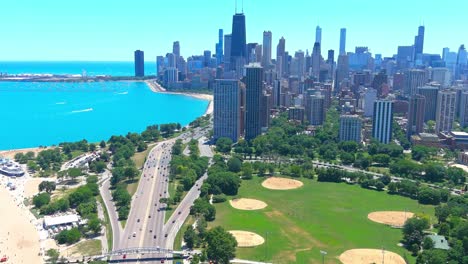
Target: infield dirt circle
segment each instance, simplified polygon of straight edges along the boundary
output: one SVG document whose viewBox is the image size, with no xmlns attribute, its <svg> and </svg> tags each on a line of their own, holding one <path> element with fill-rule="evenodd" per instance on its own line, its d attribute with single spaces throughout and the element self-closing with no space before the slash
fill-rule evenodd
<svg viewBox="0 0 468 264">
<path fill-rule="evenodd" d="M 397 264 L 404 264 L 406 263 L 402 257 L 395 253 L 388 251 L 384 251 L 384 253 L 379 249 L 353 249 L 346 251 L 340 255 L 339 260 L 344 264 L 370 264 L 374 263 Z"/>
<path fill-rule="evenodd" d="M 239 198 L 239 199 L 230 200 L 230 205 L 234 208 L 241 210 L 259 210 L 264 208 L 268 205 L 264 202 L 259 200 L 243 198 Z"/>
<path fill-rule="evenodd" d="M 238 244 L 237 246 L 240 247 L 254 247 L 262 244 L 265 242 L 264 238 L 259 235 L 255 233 L 245 231 L 233 230 L 228 232 L 234 236 Z"/>
<path fill-rule="evenodd" d="M 262 186 L 268 189 L 277 190 L 288 190 L 300 188 L 304 184 L 300 181 L 286 178 L 275 177 L 271 177 L 262 182 Z"/>
<path fill-rule="evenodd" d="M 403 226 L 406 220 L 414 216 L 415 215 L 411 212 L 397 211 L 381 211 L 377 212 L 373 212 L 369 214 L 368 215 L 368 219 L 375 222 L 384 224 L 392 226 Z"/>
</svg>

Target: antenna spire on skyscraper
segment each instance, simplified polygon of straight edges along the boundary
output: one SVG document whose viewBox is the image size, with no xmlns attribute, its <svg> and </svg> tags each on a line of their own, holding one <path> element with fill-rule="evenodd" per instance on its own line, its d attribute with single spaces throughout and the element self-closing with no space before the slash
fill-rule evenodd
<svg viewBox="0 0 468 264">
<path fill-rule="evenodd" d="M 244 0 L 242 0 L 242 13 L 244 13 Z"/>
</svg>

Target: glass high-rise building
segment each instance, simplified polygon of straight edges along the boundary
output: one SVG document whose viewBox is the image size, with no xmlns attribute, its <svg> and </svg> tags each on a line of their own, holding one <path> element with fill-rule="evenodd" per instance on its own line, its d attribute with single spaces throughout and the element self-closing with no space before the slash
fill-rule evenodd
<svg viewBox="0 0 468 264">
<path fill-rule="evenodd" d="M 437 101 L 438 97 L 439 87 L 435 86 L 430 86 L 426 85 L 418 88 L 417 93 L 425 97 L 425 105 L 424 122 L 431 120 L 435 121 L 436 117 Z"/>
<path fill-rule="evenodd" d="M 134 53 L 135 75 L 137 77 L 144 77 L 144 52 L 140 50 L 136 50 Z"/>
<path fill-rule="evenodd" d="M 423 132 L 423 128 L 424 122 L 426 100 L 424 96 L 417 94 L 415 94 L 410 98 L 409 103 L 408 123 L 407 126 L 407 134 L 408 140 L 413 134 L 418 134 Z"/>
<path fill-rule="evenodd" d="M 214 128 L 214 139 L 216 140 L 222 137 L 230 138 L 233 142 L 237 142 L 240 135 L 241 99 L 241 90 L 238 80 L 216 80 L 214 87 L 214 112 L 213 116 Z"/>
<path fill-rule="evenodd" d="M 415 36 L 414 49 L 414 59 L 415 61 L 419 59 L 420 61 L 422 58 L 424 43 L 424 39 L 425 27 L 423 26 L 419 26 L 418 31 L 418 35 Z"/>
<path fill-rule="evenodd" d="M 261 133 L 261 123 L 260 121 L 261 113 L 260 109 L 262 97 L 263 79 L 263 69 L 258 63 L 249 64 L 246 68 L 246 94 L 245 135 L 245 140 L 251 140 L 260 135 Z"/>
<path fill-rule="evenodd" d="M 341 28 L 340 31 L 340 44 L 339 55 L 345 55 L 346 53 L 346 28 Z"/>
<path fill-rule="evenodd" d="M 271 61 L 272 43 L 272 35 L 271 31 L 264 31 L 263 34 L 263 46 L 262 63 L 262 67 L 266 68 L 270 66 L 271 65 Z"/>
<path fill-rule="evenodd" d="M 340 118 L 340 126 L 339 135 L 340 141 L 354 141 L 358 143 L 361 143 L 361 136 L 362 122 L 361 118 L 357 115 L 341 115 Z"/>
<path fill-rule="evenodd" d="M 230 56 L 231 58 L 231 69 L 236 70 L 245 63 L 246 55 L 246 28 L 245 15 L 242 13 L 238 13 L 233 16 L 232 32 Z"/>
</svg>

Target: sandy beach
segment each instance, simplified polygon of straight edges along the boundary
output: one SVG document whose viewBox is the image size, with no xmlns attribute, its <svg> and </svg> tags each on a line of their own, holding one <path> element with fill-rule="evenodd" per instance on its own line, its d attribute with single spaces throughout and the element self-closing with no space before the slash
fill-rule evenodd
<svg viewBox="0 0 468 264">
<path fill-rule="evenodd" d="M 175 94 L 189 96 L 195 98 L 209 101 L 209 104 L 204 114 L 205 115 L 212 114 L 214 105 L 213 104 L 213 95 L 196 93 L 184 92 L 169 92 L 156 82 L 152 80 L 146 80 L 145 82 L 151 90 L 152 91 L 156 93 L 160 93 Z"/>
<path fill-rule="evenodd" d="M 6 188 L 2 181 L 0 188 L 0 211 L 6 214 L 5 217 L 0 217 L 0 257 L 6 256 L 10 259 L 5 263 L 13 263 L 17 264 L 22 263 L 26 264 L 35 263 L 43 263 L 43 258 L 39 255 L 40 249 L 39 235 L 34 225 L 35 221 L 24 205 L 20 197 L 14 198 L 13 197 Z"/>
<path fill-rule="evenodd" d="M 47 148 L 25 148 L 23 149 L 5 150 L 0 150 L 0 157 L 8 158 L 10 159 L 14 159 L 14 157 L 17 153 L 21 153 L 26 154 L 26 153 L 31 151 L 32 152 L 36 155 L 41 151 Z"/>
</svg>

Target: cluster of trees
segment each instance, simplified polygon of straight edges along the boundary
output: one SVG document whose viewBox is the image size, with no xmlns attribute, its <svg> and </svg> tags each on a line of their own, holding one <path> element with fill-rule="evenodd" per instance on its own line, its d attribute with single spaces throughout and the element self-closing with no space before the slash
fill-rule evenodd
<svg viewBox="0 0 468 264">
<path fill-rule="evenodd" d="M 447 251 L 433 248 L 433 244 L 427 243 L 425 239 L 423 241 L 422 246 L 424 250 L 418 255 L 417 262 L 418 264 L 429 263 L 447 263 L 451 264 L 460 263 L 468 263 L 468 223 L 467 219 L 468 215 L 468 197 L 456 196 L 449 199 L 447 203 L 436 207 L 435 212 L 438 222 L 434 227 L 438 229 L 438 234 L 446 237 L 451 248 Z"/>
<path fill-rule="evenodd" d="M 413 161 L 405 159 L 400 159 L 390 165 L 390 172 L 401 177 L 423 180 L 427 182 L 442 182 L 446 181 L 451 184 L 458 185 L 465 183 L 467 174 L 463 170 L 459 168 L 454 167 L 450 167 L 446 168 L 443 164 L 432 162 L 427 162 L 423 164 L 419 164 Z"/>
<path fill-rule="evenodd" d="M 176 131 L 180 131 L 181 129 L 181 124 L 179 123 L 170 123 L 166 124 L 162 124 L 160 125 L 160 129 L 161 135 L 165 138 L 171 137 Z"/>
<path fill-rule="evenodd" d="M 351 172 L 343 170 L 330 168 L 330 169 L 320 168 L 314 170 L 318 177 L 318 181 L 327 182 L 334 182 L 338 183 L 346 180 L 349 183 L 359 183 L 362 188 L 372 189 L 380 191 L 387 189 L 389 194 L 396 194 L 418 200 L 419 203 L 426 204 L 437 205 L 448 200 L 450 196 L 449 190 L 445 189 L 433 189 L 420 184 L 420 183 L 408 180 L 403 180 L 400 182 L 392 182 L 390 176 L 384 176 L 379 178 L 375 178 L 371 175 L 358 172 Z"/>
<path fill-rule="evenodd" d="M 203 116 L 202 116 L 193 121 L 189 124 L 190 127 L 195 128 L 205 126 L 209 124 L 209 121 L 211 117 L 211 115 L 205 115 Z"/>
<path fill-rule="evenodd" d="M 416 216 L 411 218 L 406 221 L 403 227 L 403 242 L 406 248 L 412 252 L 416 256 L 420 250 L 425 236 L 424 230 L 428 229 L 430 226 L 429 218 L 428 220 L 426 217 L 420 217 Z M 426 245 L 431 242 L 425 242 Z"/>
<path fill-rule="evenodd" d="M 34 152 L 30 151 L 25 154 L 21 153 L 19 153 L 15 154 L 14 158 L 16 162 L 20 163 L 21 164 L 26 164 L 28 161 L 33 160 L 34 160 L 35 156 Z"/>
<path fill-rule="evenodd" d="M 194 203 L 190 210 L 190 214 L 199 217 L 203 217 L 204 220 L 209 221 L 214 221 L 216 217 L 216 211 L 215 207 L 211 204 L 209 202 L 206 196 L 203 198 L 198 198 Z"/>
<path fill-rule="evenodd" d="M 101 229 L 101 223 L 97 216 L 97 205 L 96 196 L 99 195 L 99 188 L 97 183 L 98 179 L 97 176 L 89 176 L 85 185 L 81 186 L 66 196 L 52 201 L 50 193 L 55 189 L 55 183 L 51 182 L 43 182 L 39 185 L 39 189 L 41 192 L 33 197 L 33 203 L 36 209 L 39 209 L 40 213 L 44 215 L 51 215 L 59 212 L 65 212 L 72 208 L 76 210 L 83 219 L 87 219 L 87 226 L 78 227 L 79 235 L 76 235 L 76 231 L 67 230 L 63 231 L 56 236 L 56 240 L 61 244 L 66 243 L 71 244 L 76 242 L 80 239 L 82 235 L 95 235 L 100 233 Z"/>
<path fill-rule="evenodd" d="M 217 195 L 222 193 L 228 195 L 237 195 L 241 182 L 241 180 L 238 174 L 234 172 L 228 170 L 228 166 L 225 161 L 223 157 L 216 155 L 213 159 L 214 163 L 208 170 L 208 177 L 202 187 L 202 194 L 206 195 L 213 194 Z"/>
<path fill-rule="evenodd" d="M 191 263 L 197 264 L 201 262 L 205 262 L 209 260 L 215 263 L 224 264 L 230 263 L 230 260 L 235 258 L 237 242 L 232 235 L 221 227 L 218 226 L 207 231 L 206 228 L 206 222 L 199 220 L 198 221 L 196 230 L 191 226 L 188 227 L 184 233 L 184 240 L 188 248 L 204 248 L 200 257 L 195 255 Z"/>
<path fill-rule="evenodd" d="M 126 187 L 128 185 L 122 184 L 117 184 L 115 188 L 112 192 L 112 194 L 113 200 L 117 208 L 118 216 L 119 216 L 119 220 L 126 220 L 128 217 L 130 210 L 131 200 L 131 196 Z"/>
<path fill-rule="evenodd" d="M 180 202 L 184 191 L 189 191 L 195 183 L 207 170 L 209 159 L 206 157 L 200 157 L 198 145 L 198 141 L 193 139 L 189 142 L 188 146 L 190 153 L 189 157 L 183 154 L 184 145 L 180 139 L 175 142 L 172 148 L 172 158 L 170 162 L 170 181 L 178 180 L 181 184 L 177 187 L 175 195 L 171 198 L 164 201 L 170 209 L 171 204 L 176 204 Z"/>
</svg>

